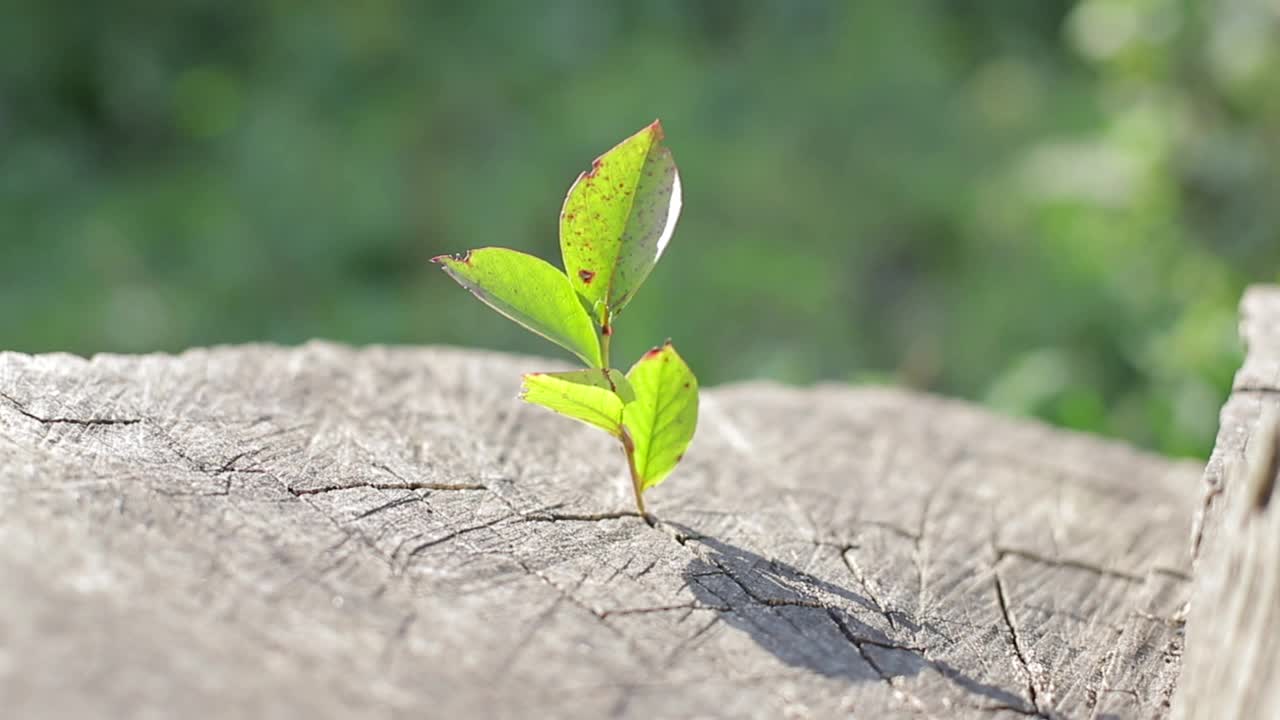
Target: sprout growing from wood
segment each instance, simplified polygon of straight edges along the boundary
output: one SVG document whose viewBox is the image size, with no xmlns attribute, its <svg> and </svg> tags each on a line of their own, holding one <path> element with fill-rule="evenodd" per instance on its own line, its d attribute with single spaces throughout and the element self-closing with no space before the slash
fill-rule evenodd
<svg viewBox="0 0 1280 720">
<path fill-rule="evenodd" d="M 560 241 L 564 271 L 536 257 L 509 249 L 492 247 L 433 258 L 457 282 L 499 313 L 574 353 L 589 369 L 564 372 L 525 374 L 521 398 L 604 430 L 619 440 L 630 471 L 637 509 L 645 516 L 643 492 L 663 481 L 680 461 L 693 436 L 697 420 L 698 396 L 697 379 L 669 341 L 645 353 L 626 373 L 610 367 L 610 345 L 616 320 L 659 260 L 673 233 L 681 208 L 681 181 L 670 151 L 663 144 L 662 126 L 657 120 L 596 159 L 570 188 L 560 215 Z"/>
</svg>

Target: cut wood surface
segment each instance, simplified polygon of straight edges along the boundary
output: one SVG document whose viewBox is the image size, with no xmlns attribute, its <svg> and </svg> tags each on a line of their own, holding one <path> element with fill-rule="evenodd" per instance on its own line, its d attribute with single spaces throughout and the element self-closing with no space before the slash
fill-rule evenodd
<svg viewBox="0 0 1280 720">
<path fill-rule="evenodd" d="M 0 697 L 6 718 L 457 717 L 678 718 L 976 717 L 1147 718 L 1168 715 L 1183 650 L 1181 611 L 1189 593 L 1188 541 L 1202 473 L 1198 463 L 1169 461 L 1112 442 L 991 414 L 962 403 L 893 389 L 745 384 L 704 391 L 701 427 L 686 460 L 668 482 L 647 495 L 656 526 L 634 515 L 624 459 L 604 434 L 516 401 L 520 372 L 558 368 L 546 360 L 449 349 L 360 349 L 315 342 L 299 348 L 244 346 L 145 357 L 0 354 Z"/>
<path fill-rule="evenodd" d="M 1176 717 L 1189 719 L 1246 718 L 1280 718 L 1280 498 L 1274 497 L 1280 465 L 1280 287 L 1252 287 L 1242 302 L 1241 333 L 1248 350 L 1244 365 L 1235 377 L 1232 394 L 1222 411 L 1217 445 L 1206 469 L 1202 511 L 1197 524 L 1197 566 L 1185 668 L 1178 696 Z"/>
</svg>

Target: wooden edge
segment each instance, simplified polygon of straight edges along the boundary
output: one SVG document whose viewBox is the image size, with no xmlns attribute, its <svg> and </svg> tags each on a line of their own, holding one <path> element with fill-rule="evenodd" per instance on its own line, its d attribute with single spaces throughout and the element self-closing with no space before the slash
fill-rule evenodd
<svg viewBox="0 0 1280 720">
<path fill-rule="evenodd" d="M 1240 333 L 1248 351 L 1223 410 L 1218 438 L 1205 472 L 1204 497 L 1192 536 L 1196 564 L 1184 662 L 1174 707 L 1175 719 L 1280 717 L 1280 595 L 1280 504 L 1274 498 L 1280 461 L 1280 286 L 1250 287 L 1242 299 Z"/>
</svg>

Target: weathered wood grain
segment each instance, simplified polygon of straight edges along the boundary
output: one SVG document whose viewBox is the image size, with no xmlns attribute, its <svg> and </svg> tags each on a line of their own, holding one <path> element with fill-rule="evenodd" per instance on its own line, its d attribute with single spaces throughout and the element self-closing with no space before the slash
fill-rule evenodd
<svg viewBox="0 0 1280 720">
<path fill-rule="evenodd" d="M 1280 287 L 1251 287 L 1242 303 L 1241 333 L 1248 348 L 1245 363 L 1235 377 L 1232 394 L 1222 411 L 1218 439 L 1205 474 L 1204 499 L 1195 537 L 1198 551 L 1194 596 L 1188 626 L 1188 645 L 1175 716 L 1189 720 L 1203 718 L 1280 718 L 1280 501 L 1275 497 L 1280 447 Z"/>
<path fill-rule="evenodd" d="M 1201 470 L 1098 439 L 994 415 L 957 402 L 885 388 L 734 386 L 704 392 L 702 426 L 684 465 L 649 497 L 655 528 L 632 514 L 624 463 L 609 437 L 514 400 L 520 371 L 548 368 L 548 361 L 446 349 L 353 349 L 317 342 L 295 349 L 258 346 L 196 350 L 178 356 L 96 357 L 0 355 L 0 695 L 8 717 L 539 717 L 602 718 L 1161 717 L 1167 714 L 1182 653 L 1181 610 L 1189 588 L 1186 546 Z"/>
</svg>

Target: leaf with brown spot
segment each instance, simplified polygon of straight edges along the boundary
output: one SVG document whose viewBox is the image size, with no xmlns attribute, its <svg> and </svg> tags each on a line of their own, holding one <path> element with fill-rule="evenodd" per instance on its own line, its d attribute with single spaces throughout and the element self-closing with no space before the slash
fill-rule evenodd
<svg viewBox="0 0 1280 720">
<path fill-rule="evenodd" d="M 565 267 L 573 287 L 587 300 L 588 306 L 599 308 L 597 322 L 603 323 L 609 315 L 616 315 L 630 300 L 656 264 L 673 234 L 682 204 L 679 174 L 670 150 L 663 146 L 663 131 L 660 122 L 656 121 L 596 159 L 590 171 L 582 173 L 568 192 L 560 217 L 560 244 Z"/>
</svg>

